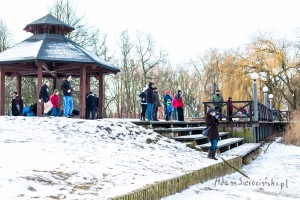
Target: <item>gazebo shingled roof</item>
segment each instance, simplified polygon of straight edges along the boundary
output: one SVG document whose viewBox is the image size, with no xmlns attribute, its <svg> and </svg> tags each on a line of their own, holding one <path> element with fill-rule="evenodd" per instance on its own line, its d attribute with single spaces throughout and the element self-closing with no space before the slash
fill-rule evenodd
<svg viewBox="0 0 300 200">
<path fill-rule="evenodd" d="M 4 52 L 0 53 L 0 64 L 4 64 L 24 62 L 33 62 L 38 61 L 66 63 L 71 63 L 69 62 L 78 63 L 93 64 L 113 73 L 119 72 L 119 69 L 93 54 L 93 53 L 86 50 L 74 42 L 63 36 L 58 34 L 38 34 L 34 35 Z"/>
<path fill-rule="evenodd" d="M 27 25 L 24 29 L 25 30 L 33 33 L 33 36 L 0 53 L 0 115 L 4 115 L 5 75 L 17 77 L 17 90 L 21 95 L 21 77 L 24 76 L 38 77 L 38 82 L 37 101 L 39 89 L 42 85 L 42 78 L 44 77 L 53 78 L 53 88 L 57 88 L 56 86 L 57 78 L 63 77 L 66 74 L 71 74 L 80 77 L 80 107 L 81 117 L 85 118 L 85 102 L 86 98 L 85 94 L 90 91 L 90 76 L 96 77 L 99 81 L 99 98 L 98 113 L 101 118 L 102 116 L 103 96 L 103 75 L 112 73 L 115 74 L 121 71 L 118 68 L 95 55 L 64 36 L 65 35 L 75 29 L 49 14 Z M 41 106 L 38 102 L 38 115 L 41 115 Z"/>
<path fill-rule="evenodd" d="M 26 26 L 23 30 L 25 30 L 28 32 L 39 34 L 35 32 L 37 31 L 41 31 L 42 30 L 38 30 L 42 28 L 48 30 L 43 32 L 47 33 L 51 33 L 55 31 L 55 28 L 59 28 L 62 30 L 64 30 L 65 31 L 61 33 L 65 34 L 68 33 L 74 30 L 74 28 L 68 25 L 62 21 L 56 18 L 50 14 L 47 15 L 27 25 Z"/>
</svg>

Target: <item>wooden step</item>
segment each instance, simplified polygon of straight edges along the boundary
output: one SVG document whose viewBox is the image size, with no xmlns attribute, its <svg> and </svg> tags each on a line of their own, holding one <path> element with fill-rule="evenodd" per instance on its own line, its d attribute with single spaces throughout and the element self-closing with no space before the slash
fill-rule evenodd
<svg viewBox="0 0 300 200">
<path fill-rule="evenodd" d="M 192 141 L 203 140 L 207 140 L 207 137 L 201 134 L 195 134 L 193 135 L 187 135 L 175 137 L 173 137 L 174 140 L 179 141 Z M 223 139 L 227 137 L 228 139 L 229 135 L 229 132 L 219 132 L 220 138 L 221 139 Z"/>
<path fill-rule="evenodd" d="M 190 135 L 192 135 L 194 133 L 200 133 L 207 127 L 181 127 L 179 128 L 157 128 L 153 129 L 153 131 L 161 134 L 164 136 L 172 138 L 178 136 L 178 133 L 186 133 Z"/>
<path fill-rule="evenodd" d="M 225 153 L 221 153 L 221 155 L 229 155 L 238 156 L 242 157 L 242 160 L 243 164 L 249 164 L 253 161 L 252 160 L 256 159 L 257 155 L 258 154 L 259 154 L 261 150 L 260 148 L 261 144 L 259 143 L 246 143 L 242 145 L 229 150 L 224 152 Z"/>
<path fill-rule="evenodd" d="M 259 143 L 246 143 L 244 144 L 239 146 L 235 148 L 229 150 L 221 154 L 224 155 L 230 155 L 239 156 L 243 157 L 260 147 L 261 144 Z"/>
<path fill-rule="evenodd" d="M 192 131 L 201 131 L 205 129 L 207 127 L 180 127 L 178 128 L 158 128 L 152 129 L 156 132 L 183 132 L 187 131 L 185 132 Z"/>
<path fill-rule="evenodd" d="M 217 148 L 221 151 L 219 152 L 223 152 L 225 151 L 241 145 L 243 144 L 244 138 L 230 138 L 228 139 L 220 140 L 217 145 Z M 200 148 L 204 151 L 208 150 L 209 149 L 211 145 L 210 143 L 205 143 L 207 144 L 197 145 L 196 148 Z"/>
</svg>

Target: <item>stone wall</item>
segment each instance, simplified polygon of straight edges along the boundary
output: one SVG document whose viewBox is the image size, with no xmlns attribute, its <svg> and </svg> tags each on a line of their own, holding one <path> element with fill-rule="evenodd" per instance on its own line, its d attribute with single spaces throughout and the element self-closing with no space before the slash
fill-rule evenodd
<svg viewBox="0 0 300 200">
<path fill-rule="evenodd" d="M 235 172 L 237 172 L 229 166 L 225 162 L 221 162 L 216 164 L 191 172 L 181 176 L 159 182 L 149 185 L 137 190 L 131 192 L 127 194 L 111 198 L 108 200 L 158 200 L 160 199 L 182 191 L 188 188 L 193 185 L 200 183 Z M 242 166 L 242 157 L 235 157 L 226 161 L 240 170 Z"/>
</svg>

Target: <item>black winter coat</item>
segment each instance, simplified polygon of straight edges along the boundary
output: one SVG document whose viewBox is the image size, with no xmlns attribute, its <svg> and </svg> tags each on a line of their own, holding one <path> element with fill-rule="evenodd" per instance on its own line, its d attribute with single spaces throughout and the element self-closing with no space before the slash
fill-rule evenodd
<svg viewBox="0 0 300 200">
<path fill-rule="evenodd" d="M 23 107 L 23 102 L 22 97 L 21 99 L 18 95 L 16 98 L 17 99 L 12 99 L 11 104 L 12 102 L 12 115 L 14 116 L 18 116 L 22 115 Z"/>
<path fill-rule="evenodd" d="M 39 96 L 39 100 L 40 99 L 44 100 L 42 101 L 46 103 L 47 102 L 50 100 L 49 90 L 47 85 L 45 84 L 44 83 L 40 90 Z"/>
<path fill-rule="evenodd" d="M 154 88 L 150 87 L 148 88 L 147 88 L 145 92 L 146 96 L 146 99 L 147 103 L 153 103 L 153 89 Z"/>
<path fill-rule="evenodd" d="M 218 130 L 219 120 L 215 118 L 217 117 L 211 115 L 207 115 L 206 118 L 205 123 L 206 121 L 206 126 L 209 127 L 210 127 L 208 131 L 208 135 L 207 138 L 210 139 L 219 139 L 219 132 Z"/>
<path fill-rule="evenodd" d="M 159 99 L 159 95 L 157 91 L 154 91 L 153 94 L 153 105 L 156 107 L 160 107 L 161 106 L 160 103 Z"/>
<path fill-rule="evenodd" d="M 61 85 L 61 89 L 63 92 L 63 96 L 72 96 L 72 92 L 73 90 L 70 83 L 66 80 L 63 80 L 62 84 Z M 68 91 L 70 88 L 71 92 L 69 94 Z"/>
<path fill-rule="evenodd" d="M 96 102 L 97 104 L 97 98 L 93 95 L 88 95 L 86 105 L 89 109 L 95 109 L 97 107 Z"/>
<path fill-rule="evenodd" d="M 146 100 L 146 96 L 145 92 L 141 92 L 139 95 L 141 102 L 139 103 L 143 104 L 147 104 Z"/>
</svg>

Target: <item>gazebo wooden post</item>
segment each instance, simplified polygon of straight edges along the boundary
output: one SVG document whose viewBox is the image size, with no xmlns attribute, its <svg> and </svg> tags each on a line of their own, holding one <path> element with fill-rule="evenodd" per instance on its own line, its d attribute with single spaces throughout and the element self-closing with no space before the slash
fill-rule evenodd
<svg viewBox="0 0 300 200">
<path fill-rule="evenodd" d="M 19 97 L 22 97 L 22 93 L 21 88 L 22 78 L 20 74 L 18 73 L 16 76 L 16 92 L 18 93 Z"/>
<path fill-rule="evenodd" d="M 4 108 L 5 104 L 5 69 L 4 67 L 0 67 L 0 115 L 3 116 L 5 112 L 4 112 L 5 110 L 5 106 Z"/>
<path fill-rule="evenodd" d="M 90 74 L 91 73 L 87 72 L 86 81 L 86 93 L 89 93 L 90 91 Z"/>
<path fill-rule="evenodd" d="M 37 63 L 37 98 L 36 96 L 37 100 L 37 116 L 42 116 L 42 105 L 39 101 L 39 93 L 42 86 L 42 63 Z"/>
<path fill-rule="evenodd" d="M 103 71 L 100 71 L 98 76 L 99 76 L 98 78 L 99 82 L 98 93 L 99 97 L 98 106 L 98 117 L 99 119 L 103 119 L 103 105 L 104 99 L 103 101 L 104 93 L 104 87 L 103 89 L 104 82 L 103 75 Z"/>
<path fill-rule="evenodd" d="M 87 73 L 87 69 L 86 65 L 82 65 L 80 68 L 80 118 L 85 119 L 86 111 L 86 93 Z"/>
<path fill-rule="evenodd" d="M 58 89 L 57 86 L 57 78 L 55 77 L 52 78 L 52 82 L 53 88 L 52 86 L 52 91 L 49 91 L 51 96 L 52 92 L 53 94 L 54 89 Z"/>
</svg>

